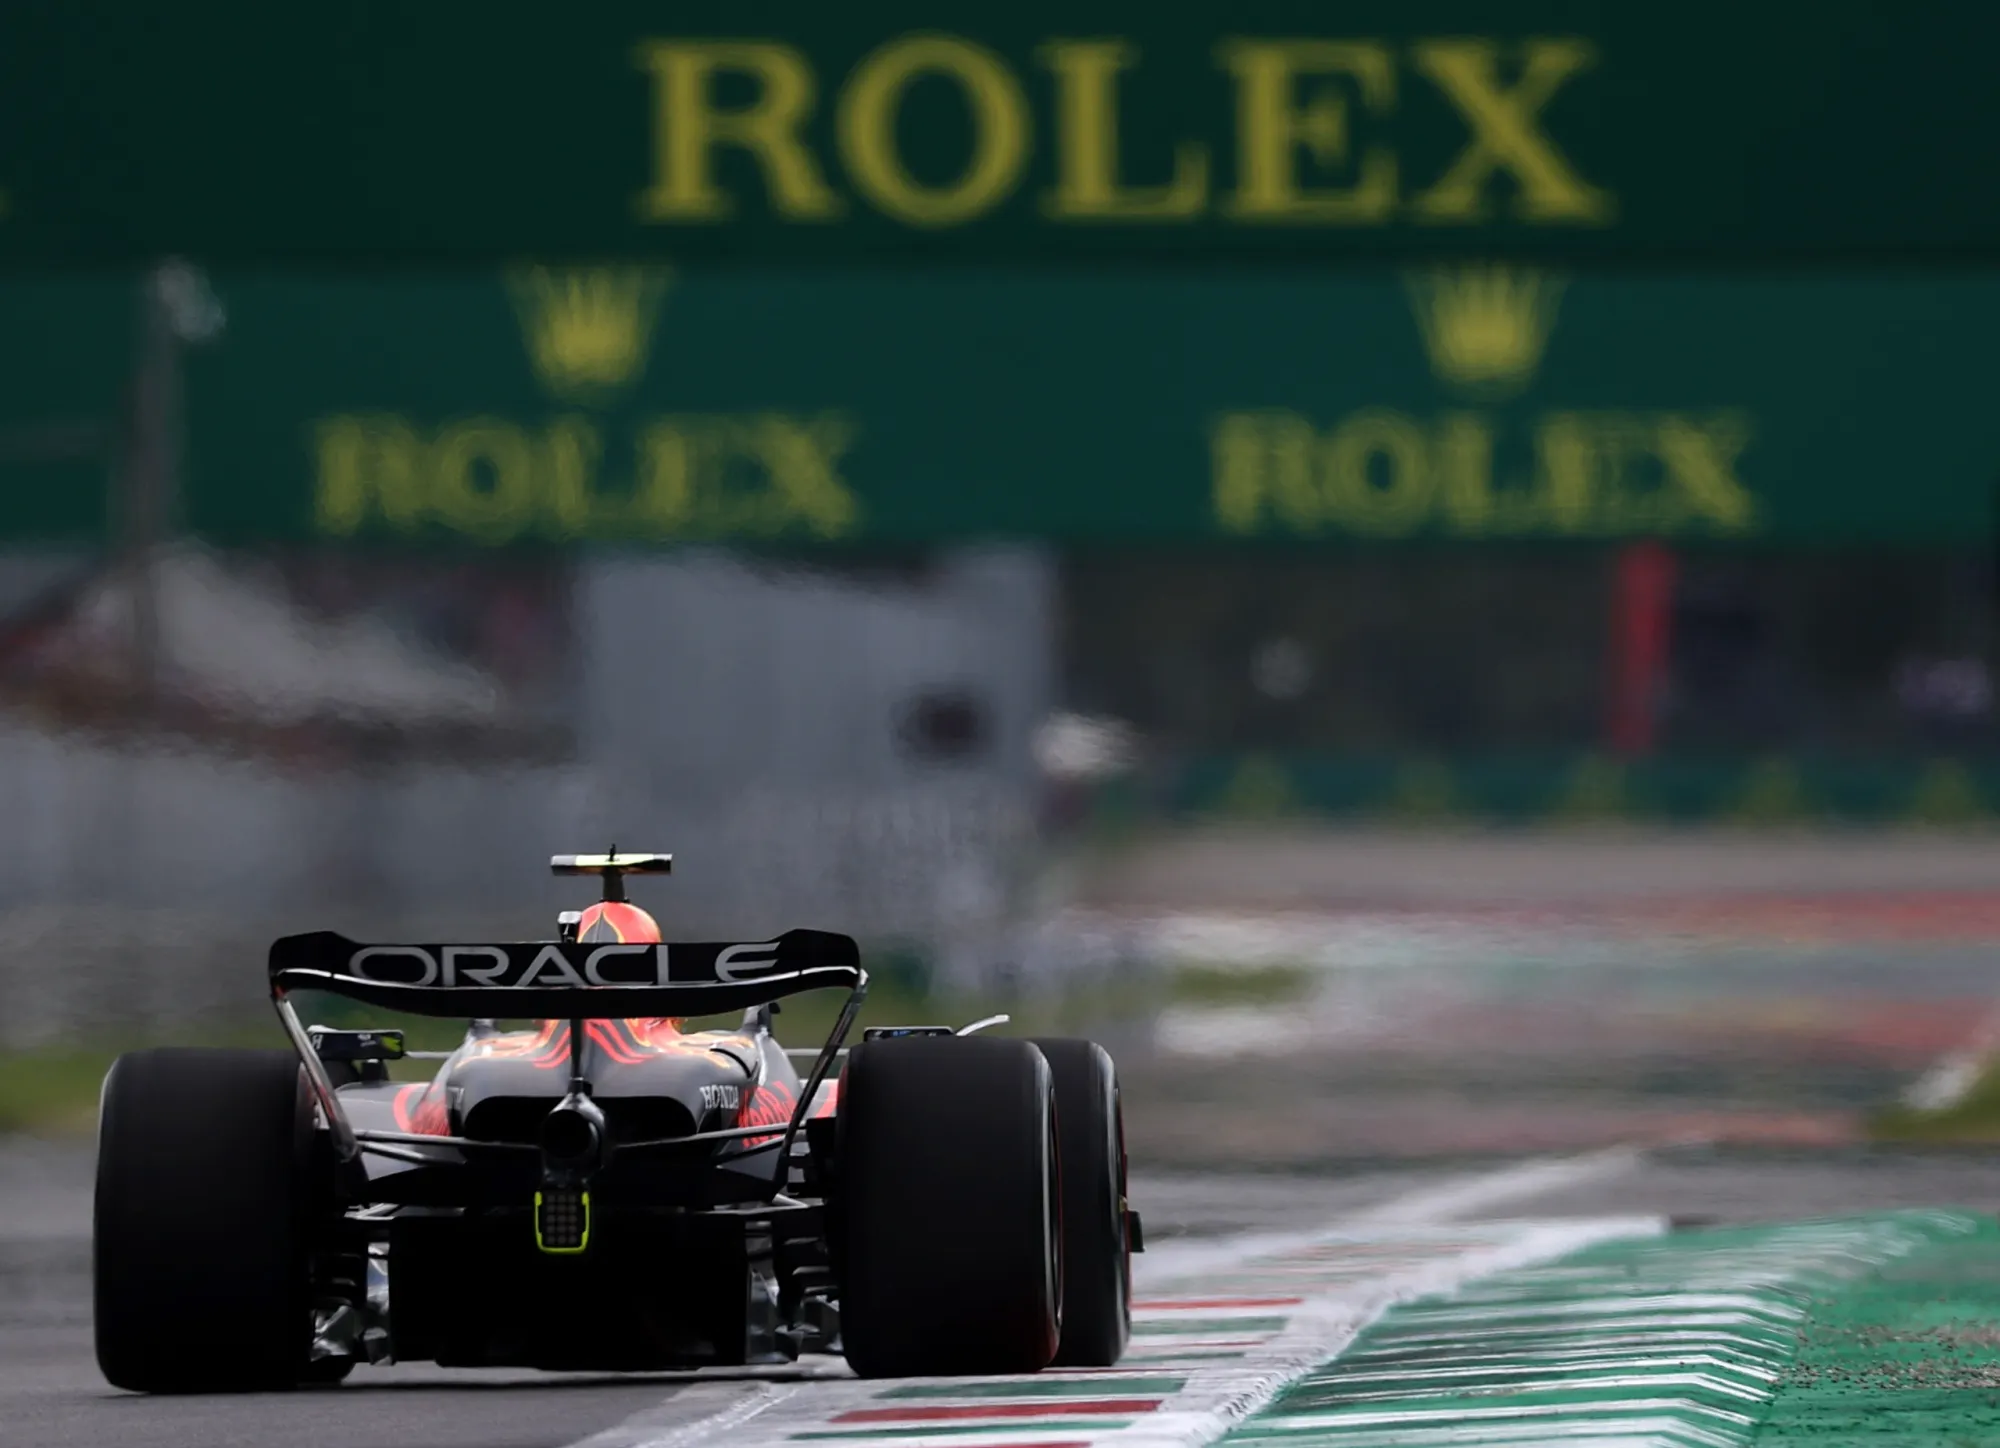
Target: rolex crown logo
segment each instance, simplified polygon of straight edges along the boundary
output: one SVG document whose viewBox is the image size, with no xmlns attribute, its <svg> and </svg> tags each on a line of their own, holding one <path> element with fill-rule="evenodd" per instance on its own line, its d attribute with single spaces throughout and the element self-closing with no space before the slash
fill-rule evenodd
<svg viewBox="0 0 2000 1448">
<path fill-rule="evenodd" d="M 1495 264 L 1436 270 L 1410 277 L 1408 286 L 1434 373 L 1448 384 L 1486 393 L 1507 393 L 1526 386 L 1539 366 L 1563 290 L 1563 280 L 1547 273 Z"/>
<path fill-rule="evenodd" d="M 557 395 L 583 401 L 597 399 L 636 380 L 644 372 L 658 308 L 671 274 L 659 269 L 611 268 L 559 270 L 537 267 L 514 273 L 508 283 L 524 330 L 529 356 L 541 380 Z"/>
</svg>

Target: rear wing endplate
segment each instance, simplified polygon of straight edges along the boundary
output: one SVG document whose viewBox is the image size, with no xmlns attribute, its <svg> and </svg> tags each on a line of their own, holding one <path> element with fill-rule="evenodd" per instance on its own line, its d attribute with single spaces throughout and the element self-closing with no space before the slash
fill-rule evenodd
<svg viewBox="0 0 2000 1448">
<path fill-rule="evenodd" d="M 746 1008 L 819 987 L 859 988 L 865 979 L 854 939 L 836 933 L 799 929 L 762 942 L 653 944 L 557 942 L 364 944 L 329 931 L 283 937 L 270 947 L 269 976 L 274 998 L 296 990 L 324 990 L 390 1010 L 445 1017 L 570 1018 L 703 1015 Z"/>
</svg>

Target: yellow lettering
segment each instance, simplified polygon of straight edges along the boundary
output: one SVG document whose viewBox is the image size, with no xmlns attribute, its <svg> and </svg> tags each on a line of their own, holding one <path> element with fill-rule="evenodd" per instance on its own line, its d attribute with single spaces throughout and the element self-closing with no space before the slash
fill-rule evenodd
<svg viewBox="0 0 2000 1448">
<path fill-rule="evenodd" d="M 618 530 L 625 511 L 618 499 L 599 492 L 595 485 L 603 454 L 603 442 L 595 423 L 586 417 L 564 417 L 551 425 L 542 441 L 541 456 L 543 502 L 552 533 L 559 537 L 584 537 Z"/>
<path fill-rule="evenodd" d="M 734 213 L 733 199 L 715 182 L 713 153 L 728 145 L 748 151 L 760 164 L 772 208 L 786 220 L 807 221 L 830 219 L 841 211 L 840 200 L 827 186 L 799 134 L 814 106 L 817 86 L 806 58 L 793 47 L 762 41 L 654 41 L 640 45 L 636 58 L 653 80 L 653 181 L 638 199 L 639 214 L 647 221 L 721 221 Z M 751 77 L 758 87 L 755 103 L 741 109 L 719 110 L 712 101 L 713 81 L 721 72 Z"/>
<path fill-rule="evenodd" d="M 697 432 L 697 501 L 703 533 L 714 535 L 770 536 L 782 530 L 783 505 L 769 485 L 769 476 L 755 450 L 757 426 L 753 418 L 723 417 L 703 420 L 704 424 Z"/>
<path fill-rule="evenodd" d="M 1734 412 L 1705 417 L 1613 411 L 1551 412 L 1536 420 L 1532 479 L 1499 477 L 1500 441 L 1493 416 L 1478 412 L 1446 412 L 1430 423 L 1385 409 L 1352 413 L 1323 433 L 1304 417 L 1284 411 L 1230 413 L 1217 418 L 1211 430 L 1211 477 L 1215 523 L 1225 532 L 1249 536 L 1267 528 L 1307 535 L 1330 527 L 1371 536 L 1402 537 L 1434 527 L 1454 536 L 1673 534 L 1704 525 L 1719 533 L 1749 533 L 1757 524 L 1757 500 L 1737 475 L 1737 461 L 1753 435 L 1750 420 Z"/>
<path fill-rule="evenodd" d="M 1536 432 L 1541 497 L 1546 523 L 1558 532 L 1617 534 L 1685 531 L 1690 521 L 1703 520 L 1719 532 L 1747 532 L 1755 523 L 1755 499 L 1735 474 L 1736 460 L 1752 435 L 1748 420 L 1736 414 L 1723 414 L 1704 421 L 1673 414 L 1654 416 L 1613 412 L 1561 413 L 1545 415 Z"/>
<path fill-rule="evenodd" d="M 366 526 L 372 508 L 379 508 L 382 517 L 398 531 L 411 532 L 421 527 L 425 510 L 425 490 L 422 475 L 424 445 L 405 422 L 395 417 L 340 416 L 323 421 L 316 430 L 317 477 L 315 495 L 316 524 L 320 532 L 347 537 Z"/>
<path fill-rule="evenodd" d="M 539 432 L 493 418 L 462 418 L 427 434 L 400 417 L 341 416 L 325 419 L 316 427 L 316 524 L 321 533 L 349 537 L 380 521 L 404 535 L 435 525 L 486 544 L 503 544 L 534 533 L 552 538 L 773 536 L 799 532 L 826 539 L 851 536 L 861 524 L 862 504 L 840 469 L 858 431 L 850 416 L 831 412 L 812 415 L 774 413 L 669 415 L 650 419 L 634 437 L 634 487 L 604 486 L 605 439 L 596 420 L 581 416 L 560 416 Z"/>
<path fill-rule="evenodd" d="M 882 211 L 913 226 L 942 227 L 963 224 L 998 204 L 1015 186 L 1028 152 L 1030 124 L 1026 99 L 1005 64 L 988 49 L 954 37 L 928 34 L 904 37 L 886 44 L 863 59 L 850 76 L 838 102 L 836 128 L 842 158 L 856 186 Z M 923 185 L 904 167 L 897 139 L 897 123 L 905 94 L 912 81 L 930 74 L 953 80 L 965 96 L 972 112 L 973 151 L 961 175 L 948 186 Z"/>
<path fill-rule="evenodd" d="M 1535 433 L 1541 513 L 1553 531 L 1579 534 L 1591 528 L 1596 498 L 1596 456 L 1587 419 L 1576 413 L 1553 413 L 1541 419 Z"/>
<path fill-rule="evenodd" d="M 801 520 L 811 532 L 826 538 L 838 538 L 853 531 L 859 514 L 857 500 L 838 473 L 838 460 L 853 443 L 853 424 L 835 413 L 806 420 L 767 413 L 756 420 L 750 443 L 768 473 L 774 502 L 778 503 L 778 527 L 793 519 Z"/>
<path fill-rule="evenodd" d="M 1756 520 L 1755 498 L 1735 474 L 1737 459 L 1752 437 L 1750 421 L 1739 414 L 1721 414 L 1704 423 L 1675 414 L 1660 417 L 1657 432 L 1657 445 L 1667 478 L 1694 515 L 1707 518 L 1719 531 L 1734 533 L 1750 531 Z"/>
<path fill-rule="evenodd" d="M 1401 536 L 1415 531 L 1427 521 L 1434 499 L 1424 434 L 1415 421 L 1392 412 L 1372 410 L 1357 413 L 1346 419 L 1324 443 L 1324 494 L 1330 519 L 1354 531 L 1381 536 Z"/>
<path fill-rule="evenodd" d="M 1313 480 L 1316 431 L 1306 419 L 1290 412 L 1229 413 L 1217 419 L 1210 432 L 1213 504 L 1218 524 L 1227 532 L 1250 535 L 1262 529 L 1267 502 L 1274 510 L 1281 525 L 1297 532 L 1314 532 L 1320 521 L 1320 506 Z"/>
<path fill-rule="evenodd" d="M 1483 197 L 1490 179 L 1504 167 L 1519 184 L 1514 207 L 1519 218 L 1534 222 L 1606 224 L 1614 217 L 1615 201 L 1610 193 L 1583 180 L 1535 122 L 1539 114 L 1565 80 L 1595 63 L 1595 48 L 1581 39 L 1528 40 L 1521 77 L 1511 89 L 1502 87 L 1497 75 L 1498 46 L 1490 41 L 1467 39 L 1432 40 L 1416 44 L 1413 62 L 1448 98 L 1469 127 L 1470 141 L 1440 179 L 1412 202 L 1418 220 L 1440 223 L 1477 223 L 1490 217 Z"/>
<path fill-rule="evenodd" d="M 1588 423 L 1595 501 L 1592 531 L 1615 534 L 1648 533 L 1670 528 L 1673 522 L 1666 507 L 1667 497 L 1657 485 L 1653 428 L 1645 417 L 1619 412 L 1589 414 Z"/>
<path fill-rule="evenodd" d="M 529 528 L 534 515 L 535 481 L 532 450 L 520 430 L 494 419 L 473 419 L 443 428 L 431 453 L 430 501 L 440 522 L 486 543 L 504 543 Z"/>
<path fill-rule="evenodd" d="M 1040 53 L 1056 77 L 1057 185 L 1044 200 L 1045 213 L 1057 220 L 1167 221 L 1198 215 L 1206 206 L 1208 186 L 1207 147 L 1188 141 L 1176 145 L 1171 182 L 1157 186 L 1123 186 L 1119 179 L 1120 163 L 1117 76 L 1136 62 L 1137 48 L 1114 40 L 1058 40 L 1047 45 Z"/>
<path fill-rule="evenodd" d="M 638 483 L 632 515 L 653 536 L 774 536 L 798 526 L 827 539 L 848 535 L 857 527 L 860 503 L 838 472 L 838 460 L 854 440 L 854 425 L 840 414 L 811 417 L 771 414 L 744 416 L 667 416 L 653 420 L 639 440 Z"/>
<path fill-rule="evenodd" d="M 656 536 L 671 537 L 685 533 L 694 513 L 696 453 L 687 429 L 680 419 L 667 418 L 655 421 L 644 430 L 639 443 L 637 494 L 635 500 L 635 513 Z"/>
<path fill-rule="evenodd" d="M 1458 535 L 1476 535 L 1495 531 L 1498 511 L 1494 488 L 1494 440 L 1490 419 L 1475 413 L 1448 413 L 1439 422 L 1433 448 L 1440 504 L 1447 530 Z"/>
<path fill-rule="evenodd" d="M 1639 469 L 1653 459 L 1653 429 L 1644 417 L 1620 412 L 1556 412 L 1541 417 L 1536 432 L 1540 515 L 1556 531 L 1570 533 L 1625 534 L 1656 531 L 1671 525 L 1662 508 L 1663 495 Z"/>
<path fill-rule="evenodd" d="M 1389 148 L 1377 146 L 1364 151 L 1355 185 L 1343 189 L 1302 187 L 1296 170 L 1297 154 L 1302 147 L 1322 169 L 1346 165 L 1352 150 L 1347 97 L 1329 86 L 1299 106 L 1294 85 L 1301 76 L 1346 76 L 1354 82 L 1364 108 L 1379 116 L 1395 109 L 1395 71 L 1388 49 L 1379 43 L 1357 41 L 1231 39 L 1218 47 L 1218 58 L 1234 77 L 1237 101 L 1238 165 L 1236 190 L 1225 200 L 1226 215 L 1254 223 L 1362 224 L 1386 220 L 1397 200 L 1396 158 Z"/>
</svg>

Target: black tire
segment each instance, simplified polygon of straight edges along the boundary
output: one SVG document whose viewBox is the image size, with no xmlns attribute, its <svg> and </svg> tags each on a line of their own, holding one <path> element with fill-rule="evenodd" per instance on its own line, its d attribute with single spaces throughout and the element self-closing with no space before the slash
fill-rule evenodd
<svg viewBox="0 0 2000 1448">
<path fill-rule="evenodd" d="M 1061 1366 L 1100 1367 L 1114 1365 L 1124 1353 L 1130 1335 L 1131 1277 L 1126 1218 L 1126 1167 L 1120 1098 L 1114 1063 L 1103 1047 L 1085 1039 L 1041 1039 L 1034 1042 L 1049 1063 L 1056 1094 L 1061 1168 L 1064 1293 L 1061 1341 L 1054 1363 Z"/>
<path fill-rule="evenodd" d="M 839 1098 L 839 1222 L 837 1243 L 843 1349 L 850 1366 L 862 1377 L 1029 1373 L 1047 1367 L 1058 1346 L 1061 1302 L 1060 1206 L 1053 1082 L 1041 1052 L 1024 1040 L 932 1037 L 871 1042 L 850 1053 Z"/>
<path fill-rule="evenodd" d="M 313 1322 L 308 1261 L 313 1123 L 296 1057 L 288 1052 L 159 1048 L 125 1055 L 114 1063 L 103 1088 L 95 1201 L 94 1284 L 96 1352 L 102 1373 L 115 1386 L 137 1392 L 170 1393 L 290 1388 L 308 1377 Z"/>
</svg>

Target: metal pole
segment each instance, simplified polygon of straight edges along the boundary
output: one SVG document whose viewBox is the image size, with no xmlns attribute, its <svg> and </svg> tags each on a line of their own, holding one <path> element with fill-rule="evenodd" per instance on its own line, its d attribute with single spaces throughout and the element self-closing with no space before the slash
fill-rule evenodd
<svg viewBox="0 0 2000 1448">
<path fill-rule="evenodd" d="M 126 456 L 115 519 L 129 600 L 130 681 L 135 699 L 148 705 L 158 696 L 161 644 L 158 567 L 160 554 L 180 520 L 180 469 L 183 411 L 181 357 L 185 346 L 211 340 L 223 327 L 224 315 L 200 271 L 177 259 L 166 259 L 147 271 L 141 289 L 139 330 Z"/>
<path fill-rule="evenodd" d="M 179 346 L 162 283 L 170 263 L 149 270 L 142 283 L 139 334 L 133 388 L 131 426 L 119 521 L 120 546 L 127 593 L 129 686 L 134 701 L 148 708 L 157 697 L 160 643 L 157 556 L 168 529 L 175 486 Z"/>
</svg>

